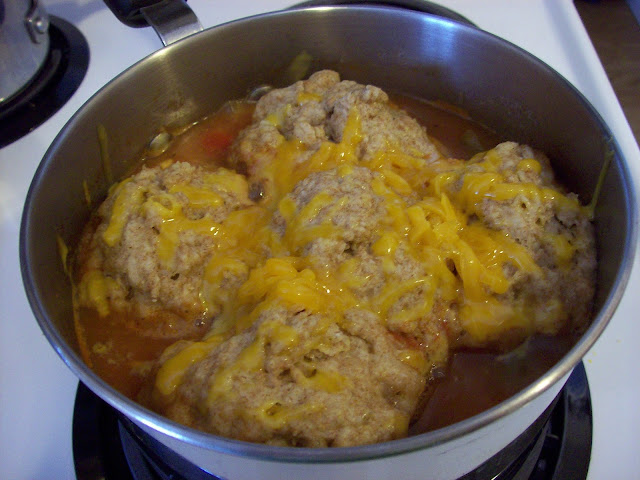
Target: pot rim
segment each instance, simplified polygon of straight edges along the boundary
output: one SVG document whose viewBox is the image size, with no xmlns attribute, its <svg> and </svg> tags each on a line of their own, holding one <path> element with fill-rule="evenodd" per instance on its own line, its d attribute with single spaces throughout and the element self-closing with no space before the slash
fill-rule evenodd
<svg viewBox="0 0 640 480">
<path fill-rule="evenodd" d="M 525 50 L 497 36 L 469 25 L 424 13 L 408 11 L 395 7 L 360 5 L 297 8 L 255 15 L 213 26 L 161 49 L 142 59 L 112 79 L 89 98 L 73 115 L 58 134 L 45 154 L 36 171 L 27 194 L 21 222 L 19 245 L 21 271 L 27 297 L 37 321 L 46 338 L 63 361 L 78 378 L 118 411 L 154 430 L 194 446 L 229 454 L 269 461 L 296 463 L 347 463 L 395 456 L 443 444 L 486 426 L 526 405 L 568 374 L 594 344 L 612 317 L 623 295 L 632 269 L 638 241 L 638 215 L 635 189 L 629 168 L 613 135 L 601 116 L 584 96 L 571 83 L 545 63 Z M 442 428 L 405 438 L 373 444 L 352 447 L 326 448 L 278 447 L 221 437 L 182 425 L 150 410 L 120 393 L 94 373 L 68 344 L 47 317 L 46 309 L 38 296 L 28 252 L 28 239 L 30 228 L 29 213 L 32 201 L 41 179 L 45 176 L 49 162 L 82 113 L 94 103 L 96 98 L 108 94 L 109 87 L 124 76 L 135 75 L 135 69 L 158 55 L 166 55 L 167 49 L 188 48 L 189 43 L 238 24 L 255 22 L 266 17 L 300 14 L 310 10 L 317 12 L 354 9 L 382 11 L 387 15 L 425 16 L 425 21 L 447 23 L 451 28 L 470 29 L 524 55 L 532 62 L 552 75 L 575 95 L 595 119 L 610 140 L 610 146 L 621 172 L 625 190 L 627 235 L 624 243 L 620 270 L 602 307 L 580 339 L 564 357 L 534 382 L 499 404 L 474 416 Z"/>
</svg>

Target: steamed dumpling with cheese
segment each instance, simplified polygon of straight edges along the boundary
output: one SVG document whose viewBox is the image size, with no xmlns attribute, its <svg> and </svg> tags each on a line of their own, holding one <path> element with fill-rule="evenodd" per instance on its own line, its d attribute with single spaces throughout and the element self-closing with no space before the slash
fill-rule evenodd
<svg viewBox="0 0 640 480">
<path fill-rule="evenodd" d="M 184 424 L 227 437 L 276 445 L 313 447 L 350 446 L 384 441 L 406 436 L 409 424 L 425 386 L 428 364 L 421 349 L 390 333 L 373 314 L 326 292 L 321 279 L 308 269 L 296 267 L 296 259 L 290 258 L 273 258 L 254 271 L 238 292 L 240 308 L 233 319 L 231 331 L 218 328 L 200 342 L 180 342 L 164 352 L 152 395 L 154 407 L 170 418 Z"/>
<path fill-rule="evenodd" d="M 133 327 L 150 335 L 176 337 L 205 330 L 219 310 L 225 292 L 233 291 L 247 278 L 249 267 L 255 263 L 254 257 L 261 256 L 264 245 L 255 245 L 255 252 L 248 248 L 236 248 L 238 230 L 248 223 L 254 226 L 265 216 L 248 197 L 248 187 L 244 177 L 225 169 L 210 171 L 183 162 L 148 168 L 113 186 L 93 220 L 93 232 L 84 238 L 83 255 L 78 258 L 76 273 L 78 280 L 78 305 L 95 308 L 102 317 L 114 312 L 133 312 L 138 319 Z"/>
<path fill-rule="evenodd" d="M 503 286 L 495 288 L 489 296 L 486 289 L 468 290 L 465 295 L 464 306 L 459 319 L 462 335 L 461 344 L 483 345 L 490 341 L 500 341 L 500 335 L 518 341 L 533 333 L 555 334 L 584 328 L 588 321 L 595 288 L 596 255 L 593 229 L 587 208 L 580 205 L 576 195 L 569 193 L 556 181 L 548 158 L 542 153 L 528 146 L 511 142 L 504 142 L 472 159 L 463 167 L 441 177 L 438 190 L 450 196 L 468 222 L 467 230 L 484 228 L 510 248 L 512 257 L 494 277 L 496 283 L 502 282 Z M 497 252 L 478 245 L 477 249 L 491 261 L 506 251 Z"/>
<path fill-rule="evenodd" d="M 279 210 L 274 216 L 273 224 L 287 250 L 300 256 L 302 261 L 325 278 L 328 288 L 345 297 L 351 295 L 363 306 L 378 316 L 380 321 L 390 330 L 421 347 L 433 366 L 444 366 L 448 357 L 448 340 L 444 325 L 451 301 L 458 296 L 438 287 L 433 276 L 436 267 L 421 260 L 421 254 L 410 242 L 405 230 L 409 224 L 400 225 L 395 217 L 417 201 L 415 193 L 407 196 L 395 193 L 384 175 L 364 167 L 347 165 L 338 168 L 312 173 L 298 183 L 292 191 L 279 202 Z"/>
<path fill-rule="evenodd" d="M 282 175 L 297 175 L 286 170 L 298 170 L 304 162 L 326 163 L 331 156 L 348 157 L 351 161 L 362 162 L 374 161 L 381 152 L 400 152 L 409 156 L 421 165 L 429 164 L 441 156 L 422 126 L 404 111 L 394 106 L 385 92 L 376 86 L 360 84 L 350 80 L 341 80 L 337 72 L 324 70 L 315 73 L 306 80 L 297 82 L 290 86 L 269 92 L 258 101 L 253 118 L 254 122 L 238 136 L 230 159 L 232 167 L 246 174 L 256 196 L 269 199 L 287 193 L 287 187 L 282 185 Z"/>
</svg>

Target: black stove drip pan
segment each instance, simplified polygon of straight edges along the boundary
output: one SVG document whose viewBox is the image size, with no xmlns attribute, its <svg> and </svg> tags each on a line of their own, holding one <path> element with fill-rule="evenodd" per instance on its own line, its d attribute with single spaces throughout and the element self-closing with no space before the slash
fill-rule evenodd
<svg viewBox="0 0 640 480">
<path fill-rule="evenodd" d="M 464 476 L 460 480 L 586 480 L 590 458 L 592 434 L 592 415 L 589 388 L 584 367 L 581 362 L 574 370 L 562 391 L 547 410 L 522 435 L 503 450 L 475 470 Z M 73 449 L 77 480 L 215 480 L 220 478 L 203 471 L 146 434 L 128 419 L 107 404 L 80 383 L 77 391 L 73 423 Z"/>
<path fill-rule="evenodd" d="M 23 137 L 50 118 L 67 102 L 79 87 L 87 71 L 89 62 L 89 48 L 86 40 L 80 31 L 70 23 L 56 16 L 50 16 L 50 25 L 49 29 L 50 43 L 49 53 L 40 71 L 32 81 L 16 95 L 0 105 L 0 149 Z"/>
</svg>

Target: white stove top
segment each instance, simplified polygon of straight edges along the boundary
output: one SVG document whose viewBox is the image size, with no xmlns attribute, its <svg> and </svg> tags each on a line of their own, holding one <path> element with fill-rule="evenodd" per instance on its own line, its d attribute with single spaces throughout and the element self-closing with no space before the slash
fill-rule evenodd
<svg viewBox="0 0 640 480">
<path fill-rule="evenodd" d="M 71 423 L 77 380 L 58 357 L 41 332 L 30 310 L 22 285 L 18 254 L 19 226 L 24 200 L 32 177 L 47 148 L 67 120 L 94 92 L 127 67 L 161 47 L 160 41 L 150 28 L 134 29 L 120 24 L 102 2 L 97 0 L 43 0 L 47 11 L 70 22 L 80 29 L 87 39 L 91 55 L 89 69 L 81 86 L 68 103 L 47 122 L 22 139 L 0 150 L 0 480 L 75 479 L 72 450 Z M 527 0 L 438 0 L 441 4 L 458 11 L 480 27 L 521 46 L 552 66 L 577 87 L 591 102 L 609 125 L 629 163 L 636 185 L 640 185 L 640 152 L 614 93 L 571 0 L 531 1 Z M 640 377 L 638 365 L 640 361 L 640 325 L 636 316 L 640 310 L 640 262 L 637 256 L 626 293 L 608 327 L 584 360 L 592 395 L 594 430 L 589 480 L 640 478 Z M 230 2 L 213 2 L 209 0 L 190 0 L 189 4 L 205 27 L 242 17 L 287 7 L 296 0 L 234 0 Z"/>
</svg>

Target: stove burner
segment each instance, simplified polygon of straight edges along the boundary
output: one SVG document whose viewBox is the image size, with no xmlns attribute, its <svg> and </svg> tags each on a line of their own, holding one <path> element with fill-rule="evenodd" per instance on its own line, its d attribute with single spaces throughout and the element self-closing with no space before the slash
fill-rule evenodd
<svg viewBox="0 0 640 480">
<path fill-rule="evenodd" d="M 581 362 L 574 370 L 562 391 L 546 411 L 526 431 L 503 450 L 472 472 L 464 476 L 459 480 L 586 480 L 590 458 L 592 431 L 592 415 L 589 388 L 584 367 Z M 77 480 L 215 480 L 219 478 L 201 470 L 146 434 L 130 421 L 107 404 L 80 383 L 77 392 L 73 422 L 73 446 Z"/>
<path fill-rule="evenodd" d="M 74 26 L 62 19 L 55 16 L 50 16 L 50 47 L 49 54 L 40 72 L 33 81 L 18 94 L 0 106 L 0 148 L 7 146 L 30 132 L 48 119 L 62 107 L 78 88 L 86 73 L 89 61 L 89 49 L 85 38 Z"/>
</svg>

